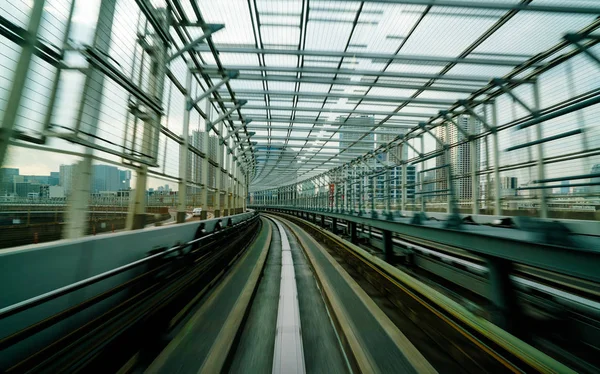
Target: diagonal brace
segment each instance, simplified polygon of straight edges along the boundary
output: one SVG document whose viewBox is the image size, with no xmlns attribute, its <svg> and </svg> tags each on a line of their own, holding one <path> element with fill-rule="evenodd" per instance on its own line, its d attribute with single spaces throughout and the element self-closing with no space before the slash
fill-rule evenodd
<svg viewBox="0 0 600 374">
<path fill-rule="evenodd" d="M 225 84 L 239 75 L 239 71 L 235 70 L 227 71 L 227 76 L 221 81 L 211 87 L 198 97 L 187 104 L 187 110 L 191 110 L 197 103 L 209 96 L 218 89 Z"/>
<path fill-rule="evenodd" d="M 214 121 L 210 122 L 206 122 L 206 130 L 213 129 L 214 132 L 214 126 L 229 117 L 232 113 L 236 111 L 240 108 L 247 103 L 247 100 L 239 100 L 237 104 L 226 112 L 224 113 Z"/>
<path fill-rule="evenodd" d="M 508 95 L 525 109 L 533 116 L 535 117 L 539 116 L 539 111 L 537 110 L 533 110 L 522 100 L 516 95 L 505 85 L 506 81 L 501 78 L 496 78 L 492 80 L 492 83 L 499 87 L 502 91 Z"/>
<path fill-rule="evenodd" d="M 460 126 L 458 124 L 450 115 L 449 112 L 445 111 L 441 111 L 440 113 L 443 117 L 445 122 L 447 122 L 453 124 L 456 128 L 465 138 L 469 139 L 470 135 L 467 131 Z M 442 142 L 437 142 L 440 143 Z"/>
<path fill-rule="evenodd" d="M 492 127 L 488 122 L 487 120 L 477 113 L 475 111 L 466 100 L 459 100 L 459 104 L 463 106 L 466 110 L 478 120 L 482 123 L 486 130 L 489 131 L 493 128 Z"/>
<path fill-rule="evenodd" d="M 192 41 L 177 51 L 167 58 L 167 64 L 171 62 L 175 59 L 179 57 L 186 52 L 191 50 L 197 45 L 202 42 L 211 35 L 216 32 L 224 28 L 226 26 L 223 24 L 208 24 L 203 27 L 204 34 L 200 37 Z"/>
<path fill-rule="evenodd" d="M 242 121 L 242 125 L 239 126 L 233 129 L 231 133 L 230 131 L 227 136 L 222 139 L 223 142 L 227 141 L 229 138 L 236 134 L 241 130 L 243 129 L 254 120 L 250 119 L 243 118 Z"/>
</svg>

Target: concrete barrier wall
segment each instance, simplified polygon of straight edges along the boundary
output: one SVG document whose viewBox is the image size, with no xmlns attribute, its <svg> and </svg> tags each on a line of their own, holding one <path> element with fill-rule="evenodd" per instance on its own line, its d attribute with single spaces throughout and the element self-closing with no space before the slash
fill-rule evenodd
<svg viewBox="0 0 600 374">
<path fill-rule="evenodd" d="M 18 247 L 0 250 L 0 283 L 2 287 L 0 294 L 0 309 L 14 304 L 146 257 L 149 251 L 163 247 L 167 248 L 193 240 L 200 223 L 204 224 L 207 232 L 211 232 L 220 220 L 225 227 L 229 220 L 234 224 L 252 217 L 254 213 L 245 213 L 234 216 L 118 233 Z M 13 316 L 0 320 L 0 337 L 5 337 L 34 323 L 77 304 L 130 279 L 144 271 L 144 265 L 101 282 Z M 23 356 L 36 347 L 42 347 L 67 331 L 79 326 L 92 317 L 106 310 L 128 294 L 123 292 L 65 321 L 26 341 L 0 353 L 0 370 L 5 369 L 7 364 Z"/>
</svg>

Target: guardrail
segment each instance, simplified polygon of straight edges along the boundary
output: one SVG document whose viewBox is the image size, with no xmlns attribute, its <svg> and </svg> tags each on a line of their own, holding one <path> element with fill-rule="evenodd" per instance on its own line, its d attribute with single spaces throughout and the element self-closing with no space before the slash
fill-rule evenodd
<svg viewBox="0 0 600 374">
<path fill-rule="evenodd" d="M 193 248 L 220 240 L 251 224 L 259 217 L 255 211 L 228 217 L 157 228 L 119 233 L 110 236 L 58 241 L 44 245 L 19 247 L 0 251 L 0 265 L 7 270 L 0 275 L 5 284 L 11 284 L 13 291 L 4 293 L 0 302 L 0 337 L 0 367 L 5 367 L 10 362 L 14 362 L 15 348 L 23 349 L 19 343 L 27 344 L 27 352 L 32 347 L 44 347 L 49 340 L 65 334 L 65 328 L 72 330 L 84 321 L 107 311 L 126 296 L 121 292 L 137 285 L 164 270 L 174 262 L 170 259 L 182 258 Z M 86 315 L 77 321 L 68 318 L 76 314 Z M 68 261 L 61 266 L 61 260 L 76 257 L 75 261 Z M 70 267 L 71 263 L 78 263 L 80 266 Z M 55 262 L 47 262 L 53 258 Z"/>
</svg>

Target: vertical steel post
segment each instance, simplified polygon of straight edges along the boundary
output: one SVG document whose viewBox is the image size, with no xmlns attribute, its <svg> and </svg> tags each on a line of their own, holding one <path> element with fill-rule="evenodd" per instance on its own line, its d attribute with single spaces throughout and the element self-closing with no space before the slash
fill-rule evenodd
<svg viewBox="0 0 600 374">
<path fill-rule="evenodd" d="M 216 163 L 217 163 L 215 175 L 216 179 L 214 206 L 214 218 L 221 217 L 223 214 L 221 200 L 221 196 L 223 184 L 223 172 L 222 172 L 224 153 L 224 148 L 220 142 L 217 142 L 217 152 Z M 217 126 L 218 126 L 218 132 L 222 137 L 223 131 L 223 121 L 220 121 Z M 270 201 L 270 205 L 272 205 L 272 201 Z"/>
<path fill-rule="evenodd" d="M 229 211 L 230 206 L 229 201 L 230 197 L 230 178 L 229 173 L 231 169 L 230 166 L 230 162 L 231 156 L 227 148 L 227 144 L 223 144 L 224 152 L 223 171 L 224 169 L 223 176 L 223 181 L 224 187 L 223 185 L 224 197 L 223 212 L 222 216 L 227 216 L 230 214 Z"/>
<path fill-rule="evenodd" d="M 187 207 L 187 194 L 188 172 L 189 140 L 189 129 L 190 113 L 192 106 L 191 90 L 192 88 L 192 75 L 189 66 L 186 73 L 186 82 L 185 105 L 183 116 L 183 131 L 182 136 L 183 144 L 180 145 L 179 150 L 179 179 L 178 204 L 176 222 L 181 223 L 185 222 Z"/>
<path fill-rule="evenodd" d="M 544 143 L 541 142 L 536 145 L 538 156 L 537 164 L 538 170 L 538 179 L 542 180 L 546 179 L 545 174 L 544 151 Z M 548 218 L 547 199 L 546 188 L 540 188 L 540 218 Z M 539 115 L 540 105 L 540 100 L 539 83 L 537 79 L 533 84 L 534 106 L 534 116 Z M 542 123 L 535 124 L 536 132 L 536 140 L 538 141 L 543 138 Z M 545 183 L 540 183 L 540 187 L 544 187 Z"/>
<path fill-rule="evenodd" d="M 384 250 L 385 261 L 389 263 L 393 263 L 394 252 L 393 248 L 392 233 L 388 230 L 382 230 L 382 235 Z"/>
<path fill-rule="evenodd" d="M 159 35 L 158 31 L 154 31 L 153 36 L 153 45 L 154 49 L 150 55 L 150 70 L 148 76 L 149 80 L 148 89 L 148 95 L 162 99 L 163 97 L 163 91 L 166 75 L 166 65 L 165 65 L 167 49 Z M 136 187 L 134 193 L 135 196 L 131 203 L 130 209 L 127 220 L 127 227 L 130 229 L 140 229 L 145 227 L 146 213 L 146 193 L 148 169 L 148 165 L 142 164 L 137 168 L 136 179 Z M 161 113 L 152 113 L 148 118 L 143 120 L 142 149 L 143 153 L 155 157 L 157 149 L 158 139 L 160 131 Z M 168 24 L 168 14 L 165 8 L 162 13 L 157 13 L 161 18 L 161 28 Z"/>
<path fill-rule="evenodd" d="M 37 36 L 42 18 L 45 0 L 34 1 L 29 21 L 27 32 L 23 35 L 25 42 L 22 47 L 18 62 L 15 71 L 12 86 L 0 127 L 0 167 L 3 163 L 8 149 L 8 144 L 12 136 L 13 130 L 20 105 L 22 95 L 30 68 L 30 64 L 37 44 Z"/>
<path fill-rule="evenodd" d="M 200 219 L 204 220 L 208 218 L 208 209 L 209 179 L 209 169 L 211 166 L 209 163 L 209 149 L 210 145 L 209 132 L 205 125 L 202 135 L 202 149 L 204 156 L 201 161 L 202 169 L 202 176 L 201 174 L 202 181 L 201 202 L 201 206 L 202 210 Z M 206 117 L 205 122 L 210 122 L 212 112 L 212 108 L 210 100 L 206 100 L 206 108 L 205 113 Z"/>
<path fill-rule="evenodd" d="M 512 264 L 508 261 L 503 259 L 495 258 L 487 261 L 489 272 L 489 298 L 492 303 L 491 317 L 494 324 L 511 333 L 518 333 L 521 319 L 521 312 L 519 307 L 516 293 L 510 277 L 512 270 Z"/>
<path fill-rule="evenodd" d="M 492 132 L 493 152 L 494 162 L 493 166 L 494 180 L 494 215 L 502 215 L 501 198 L 499 163 L 500 153 L 499 149 L 498 130 L 497 103 L 494 100 L 492 103 L 492 118 L 493 126 L 491 130 Z"/>
<path fill-rule="evenodd" d="M 403 160 L 402 166 L 401 199 L 401 213 L 403 214 L 406 209 L 407 195 L 407 164 L 406 160 Z M 414 205 L 414 200 L 413 203 Z"/>
<path fill-rule="evenodd" d="M 469 140 L 470 156 L 471 182 L 472 204 L 472 214 L 476 215 L 480 213 L 479 210 L 479 183 L 478 168 L 479 156 L 477 144 L 478 140 L 472 136 Z M 469 115 L 469 133 L 472 135 L 476 135 L 477 130 L 476 121 L 475 117 Z"/>
<path fill-rule="evenodd" d="M 376 187 L 377 181 L 378 176 L 373 175 L 375 176 L 371 176 L 371 215 L 374 219 L 375 218 L 377 217 L 376 206 L 376 196 L 375 196 L 377 191 Z"/>
<path fill-rule="evenodd" d="M 91 148 L 85 148 L 85 157 L 76 165 L 76 176 L 74 180 L 73 187 L 66 213 L 66 226 L 63 234 L 64 238 L 77 238 L 85 235 L 88 228 L 88 215 L 92 175 L 92 152 Z M 102 99 L 102 95 L 104 83 L 104 74 L 95 69 L 91 69 L 86 77 L 77 119 L 78 128 L 85 122 L 85 131 L 93 136 L 96 132 Z M 110 38 L 112 31 L 116 1 L 101 2 L 94 40 L 94 47 L 105 53 L 109 52 L 111 42 Z M 36 2 L 36 6 L 40 5 Z"/>
<path fill-rule="evenodd" d="M 385 186 L 385 191 L 384 191 L 386 204 L 385 205 L 385 215 L 387 219 L 392 219 L 391 195 L 391 191 L 390 187 L 391 181 L 391 172 L 389 168 L 386 169 L 385 178 L 386 178 L 384 188 Z M 398 169 L 394 169 L 394 173 L 396 170 Z"/>
<path fill-rule="evenodd" d="M 422 192 L 424 192 L 424 180 L 423 173 L 419 173 L 420 179 L 421 205 L 421 212 L 425 212 L 426 208 L 426 195 Z M 423 133 L 420 137 L 420 152 L 422 156 L 424 153 L 424 135 Z M 426 162 L 422 162 L 419 167 L 424 167 L 425 163 Z"/>
<path fill-rule="evenodd" d="M 359 173 L 358 194 L 358 215 L 363 215 L 364 211 L 363 207 L 364 187 L 364 176 L 361 169 Z M 360 168 L 362 169 L 363 167 L 361 164 Z"/>
</svg>

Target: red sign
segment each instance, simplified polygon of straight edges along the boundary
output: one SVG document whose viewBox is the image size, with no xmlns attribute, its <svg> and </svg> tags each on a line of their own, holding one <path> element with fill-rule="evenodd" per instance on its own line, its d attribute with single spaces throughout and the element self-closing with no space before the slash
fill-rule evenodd
<svg viewBox="0 0 600 374">
<path fill-rule="evenodd" d="M 329 198 L 331 203 L 333 203 L 334 200 L 335 184 L 329 184 Z"/>
</svg>

